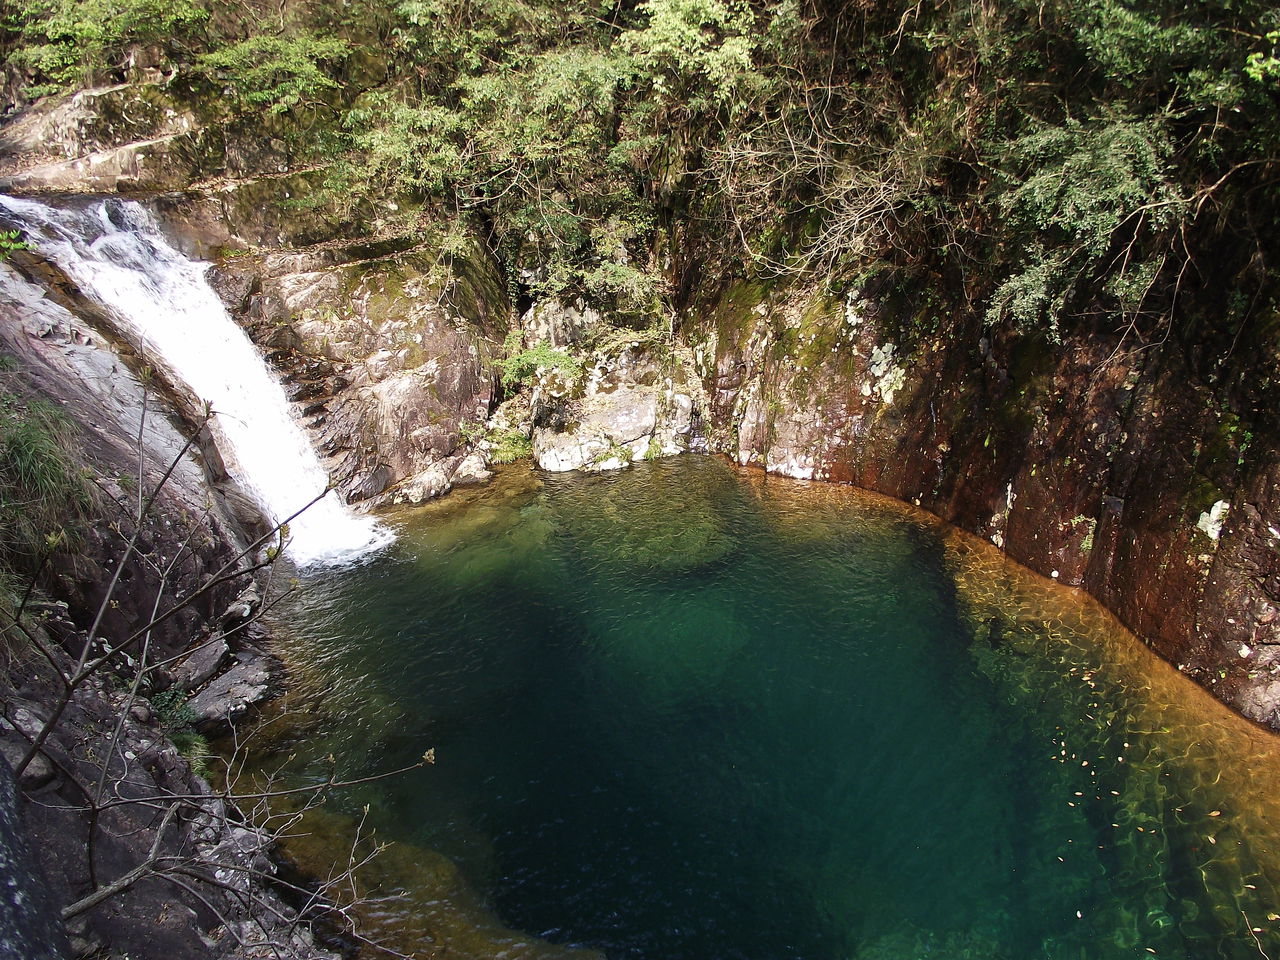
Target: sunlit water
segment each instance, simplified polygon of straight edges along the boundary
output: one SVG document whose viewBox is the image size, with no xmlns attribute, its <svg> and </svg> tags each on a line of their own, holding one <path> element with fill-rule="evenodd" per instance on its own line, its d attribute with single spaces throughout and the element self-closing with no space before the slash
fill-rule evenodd
<svg viewBox="0 0 1280 960">
<path fill-rule="evenodd" d="M 434 766 L 346 792 L 337 804 L 351 814 L 367 803 L 381 839 L 398 841 L 365 880 L 367 892 L 402 897 L 365 910 L 367 930 L 419 955 L 524 957 L 567 953 L 514 931 L 620 958 L 711 960 L 982 958 L 1254 958 L 1280 955 L 1276 894 L 1279 757 L 1274 738 L 1232 715 L 1140 645 L 1083 596 L 1032 577 L 986 546 L 901 505 L 851 490 L 750 477 L 713 459 L 685 457 L 606 476 L 506 474 L 492 486 L 413 513 L 389 553 L 354 571 L 306 574 L 287 620 L 294 689 L 286 721 L 262 757 L 270 765 L 293 753 L 292 778 L 327 778 L 330 752 L 344 775 L 365 776 L 437 750 Z M 352 822 L 332 812 L 311 821 L 316 836 L 293 847 L 312 869 Z"/>
<path fill-rule="evenodd" d="M 167 242 L 151 215 L 137 202 L 116 200 L 97 201 L 80 208 L 56 208 L 34 200 L 0 196 L 0 212 L 23 227 L 25 240 L 59 266 L 110 317 L 118 332 L 145 358 L 212 411 L 211 425 L 229 470 L 274 521 L 290 525 L 289 555 L 299 564 L 349 562 L 390 539 L 370 518 L 353 514 L 328 486 L 329 478 L 292 413 L 282 387 L 244 332 L 237 326 L 204 276 L 209 265 L 189 260 Z"/>
</svg>

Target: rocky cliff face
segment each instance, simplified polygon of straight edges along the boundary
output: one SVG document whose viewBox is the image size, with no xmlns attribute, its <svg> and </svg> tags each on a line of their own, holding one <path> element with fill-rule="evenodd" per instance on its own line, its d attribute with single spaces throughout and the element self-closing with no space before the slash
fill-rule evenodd
<svg viewBox="0 0 1280 960">
<path fill-rule="evenodd" d="M 55 267 L 34 254 L 20 253 L 8 264 L 0 264 L 0 303 L 11 319 L 0 328 L 0 351 L 14 361 L 29 389 L 60 406 L 75 426 L 86 464 L 92 471 L 98 498 L 118 505 L 84 533 L 88 542 L 57 571 L 57 583 L 49 585 L 81 621 L 95 616 L 113 576 L 111 564 L 131 534 L 139 481 L 153 487 L 164 480 L 145 534 L 148 548 L 183 562 L 168 574 L 174 582 L 184 578 L 198 580 L 204 570 L 215 569 L 244 548 L 246 532 L 265 529 L 256 507 L 229 479 L 207 434 L 198 434 L 195 422 L 184 422 L 155 385 L 145 386 L 73 285 Z M 120 576 L 132 587 L 102 612 L 102 631 L 127 633 L 151 618 L 150 605 L 165 577 L 150 564 L 136 559 Z M 213 616 L 217 607 L 230 601 L 229 587 L 177 616 L 171 632 L 174 637 L 190 634 L 200 620 Z M 189 517 L 188 526 L 173 526 L 174 517 Z"/>
<path fill-rule="evenodd" d="M 358 223 L 313 200 L 318 176 L 294 163 L 286 144 L 241 119 L 227 119 L 205 99 L 154 81 L 85 91 L 37 106 L 0 131 L 0 190 L 31 193 L 128 192 L 147 199 L 181 248 L 213 263 L 213 281 L 231 311 L 281 372 L 338 487 L 351 502 L 421 501 L 485 476 L 484 464 L 463 442 L 464 425 L 482 425 L 498 400 L 491 362 L 512 319 L 505 282 L 477 241 L 446 247 L 440 231 L 429 225 L 407 234 L 382 229 L 377 210 Z"/>
<path fill-rule="evenodd" d="M 430 245 L 395 241 L 384 244 L 341 244 L 318 249 L 266 253 L 249 261 L 226 262 L 218 268 L 219 285 L 232 309 L 270 359 L 281 369 L 331 473 L 350 502 L 421 501 L 446 492 L 453 484 L 483 479 L 484 466 L 462 442 L 464 425 L 484 423 L 497 400 L 492 364 L 509 320 L 504 288 L 492 265 L 477 249 L 442 262 Z"/>
<path fill-rule="evenodd" d="M 837 300 L 793 290 L 775 294 L 744 285 L 723 296 L 707 324 L 690 323 L 711 398 L 715 444 L 735 459 L 782 475 L 848 482 L 908 500 L 990 540 L 1027 567 L 1093 594 L 1158 651 L 1247 716 L 1280 729 L 1280 521 L 1274 427 L 1246 426 L 1239 409 L 1199 377 L 1178 343 L 1152 350 L 1097 332 L 1053 343 L 1008 333 L 1002 336 L 963 320 L 924 330 L 856 290 Z"/>
</svg>

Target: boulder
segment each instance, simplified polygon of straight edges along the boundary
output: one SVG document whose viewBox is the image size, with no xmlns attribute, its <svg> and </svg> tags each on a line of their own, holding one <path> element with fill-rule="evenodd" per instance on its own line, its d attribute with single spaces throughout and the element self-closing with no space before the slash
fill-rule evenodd
<svg viewBox="0 0 1280 960">
<path fill-rule="evenodd" d="M 195 717 L 193 725 L 203 732 L 215 732 L 227 728 L 246 713 L 250 707 L 268 699 L 273 689 L 273 672 L 266 658 L 243 654 L 244 658 L 225 673 L 215 679 L 187 702 Z"/>
<path fill-rule="evenodd" d="M 230 656 L 230 650 L 225 639 L 218 637 L 197 647 L 174 671 L 174 682 L 180 689 L 188 691 L 197 689 L 205 684 L 220 671 Z"/>
</svg>

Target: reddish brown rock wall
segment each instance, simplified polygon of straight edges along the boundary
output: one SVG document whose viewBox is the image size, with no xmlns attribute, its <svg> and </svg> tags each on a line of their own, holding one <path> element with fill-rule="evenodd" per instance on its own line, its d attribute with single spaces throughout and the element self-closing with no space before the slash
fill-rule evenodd
<svg viewBox="0 0 1280 960">
<path fill-rule="evenodd" d="M 714 331 L 701 350 L 719 447 L 743 463 L 758 463 L 777 473 L 852 483 L 913 502 L 996 543 L 1017 560 L 1048 577 L 1089 590 L 1160 653 L 1250 717 L 1280 729 L 1280 609 L 1280 466 L 1263 437 L 1275 435 L 1255 412 L 1244 416 L 1230 390 L 1206 386 L 1179 342 L 1146 347 L 1097 332 L 1078 333 L 1059 343 L 1009 331 L 996 336 L 975 323 L 942 324 L 936 332 L 905 329 L 888 311 L 864 300 L 774 299 L 739 290 L 724 299 L 706 326 Z M 1219 538 L 1201 529 L 1201 518 L 1222 500 L 1228 507 Z"/>
</svg>

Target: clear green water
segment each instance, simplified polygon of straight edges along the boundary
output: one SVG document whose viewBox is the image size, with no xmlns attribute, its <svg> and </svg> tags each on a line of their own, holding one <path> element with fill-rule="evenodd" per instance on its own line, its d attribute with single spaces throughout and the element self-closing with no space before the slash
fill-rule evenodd
<svg viewBox="0 0 1280 960">
<path fill-rule="evenodd" d="M 1277 758 L 1269 739 L 1217 711 L 1193 686 L 1130 647 L 1097 611 L 1075 615 L 1081 599 L 1022 581 L 988 553 L 891 504 L 846 492 L 806 493 L 789 482 L 749 480 L 715 459 L 686 457 L 603 477 L 510 475 L 489 489 L 408 517 L 395 549 L 362 568 L 306 575 L 288 617 L 297 691 L 309 717 L 273 747 L 298 777 L 327 777 L 330 752 L 345 775 L 373 774 L 436 750 L 436 765 L 351 792 L 339 801 L 352 811 L 367 803 L 382 838 L 446 855 L 505 924 L 553 942 L 594 947 L 611 958 L 711 960 L 985 958 L 1279 957 L 1271 825 Z M 381 930 L 408 929 L 417 906 L 384 907 Z"/>
</svg>

